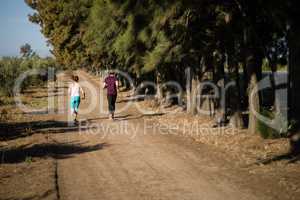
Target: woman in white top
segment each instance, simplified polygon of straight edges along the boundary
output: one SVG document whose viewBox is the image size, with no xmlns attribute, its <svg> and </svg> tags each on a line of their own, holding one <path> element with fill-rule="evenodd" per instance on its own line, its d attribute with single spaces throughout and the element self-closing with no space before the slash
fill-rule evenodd
<svg viewBox="0 0 300 200">
<path fill-rule="evenodd" d="M 71 113 L 73 114 L 74 118 L 74 122 L 77 123 L 77 118 L 79 106 L 80 105 L 81 95 L 82 93 L 82 99 L 85 99 L 85 93 L 81 86 L 80 86 L 78 82 L 79 82 L 79 78 L 78 76 L 74 76 L 72 77 L 73 81 L 70 85 L 69 88 L 69 94 L 71 97 L 70 105 L 71 107 Z"/>
</svg>

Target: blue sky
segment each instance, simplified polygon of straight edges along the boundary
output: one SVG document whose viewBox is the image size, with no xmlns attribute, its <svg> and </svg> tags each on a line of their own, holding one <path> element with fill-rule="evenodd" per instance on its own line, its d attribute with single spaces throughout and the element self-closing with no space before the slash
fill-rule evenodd
<svg viewBox="0 0 300 200">
<path fill-rule="evenodd" d="M 49 48 L 47 45 L 46 40 L 40 32 L 40 27 L 37 25 L 30 22 L 27 17 L 29 13 L 33 13 L 33 10 L 25 4 L 24 0 L 1 0 L 0 9 L 0 57 L 5 56 L 19 56 L 19 52 L 20 46 L 26 43 L 29 43 L 34 51 L 38 53 L 41 56 L 45 56 L 50 55 Z"/>
</svg>

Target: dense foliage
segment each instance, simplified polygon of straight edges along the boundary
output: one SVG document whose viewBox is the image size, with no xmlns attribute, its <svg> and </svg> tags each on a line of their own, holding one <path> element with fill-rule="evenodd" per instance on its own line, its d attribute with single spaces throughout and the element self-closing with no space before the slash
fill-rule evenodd
<svg viewBox="0 0 300 200">
<path fill-rule="evenodd" d="M 49 68 L 58 68 L 56 61 L 52 58 L 41 58 L 36 55 L 20 58 L 16 57 L 4 57 L 0 59 L 0 83 L 1 81 L 0 90 L 0 96 L 13 96 L 13 91 L 17 78 L 23 73 L 30 70 L 39 70 L 45 73 L 41 73 L 41 75 L 36 75 L 28 77 L 23 83 L 21 90 L 25 89 L 29 86 L 34 85 L 41 84 L 45 81 L 47 81 L 47 73 Z"/>
</svg>

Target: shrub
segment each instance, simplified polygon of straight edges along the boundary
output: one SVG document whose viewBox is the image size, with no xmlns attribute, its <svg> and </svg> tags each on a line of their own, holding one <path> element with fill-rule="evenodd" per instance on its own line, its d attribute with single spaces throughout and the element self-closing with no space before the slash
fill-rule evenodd
<svg viewBox="0 0 300 200">
<path fill-rule="evenodd" d="M 49 67 L 57 69 L 58 66 L 53 58 L 41 58 L 36 55 L 29 57 L 25 58 L 11 57 L 4 57 L 0 59 L 0 83 L 1 81 L 0 90 L 0 94 L 3 96 L 13 96 L 13 90 L 15 83 L 16 79 L 24 72 L 34 69 L 41 70 L 45 70 L 46 73 Z M 47 74 L 40 76 L 42 75 L 32 76 L 28 78 L 22 83 L 21 90 L 22 91 L 28 87 L 34 85 L 39 85 L 46 81 L 47 81 Z"/>
<path fill-rule="evenodd" d="M 266 139 L 274 139 L 276 138 L 287 137 L 288 133 L 288 131 L 279 130 L 279 131 L 274 129 L 266 124 L 258 120 L 258 131 L 263 138 Z M 260 113 L 262 115 L 270 119 L 274 119 L 275 115 L 277 115 L 277 117 L 282 117 L 282 115 L 271 111 L 265 108 L 263 108 Z M 287 121 L 288 120 L 284 119 L 279 120 L 283 122 L 283 123 L 287 123 Z"/>
</svg>

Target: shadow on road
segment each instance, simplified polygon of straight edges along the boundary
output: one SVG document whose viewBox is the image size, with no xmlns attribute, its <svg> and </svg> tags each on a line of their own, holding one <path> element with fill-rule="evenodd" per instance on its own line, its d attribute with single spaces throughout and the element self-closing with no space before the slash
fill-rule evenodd
<svg viewBox="0 0 300 200">
<path fill-rule="evenodd" d="M 56 159 L 64 159 L 69 158 L 77 154 L 87 153 L 88 152 L 97 151 L 109 146 L 110 145 L 106 143 L 102 143 L 95 145 L 85 145 L 82 143 L 77 143 L 71 142 L 73 143 L 49 143 L 29 145 L 24 145 L 16 148 L 6 149 L 1 150 L 0 155 L 1 163 L 15 163 L 24 162 L 28 158 L 41 158 L 52 157 Z"/>
<path fill-rule="evenodd" d="M 152 114 L 148 114 L 134 115 L 130 114 L 122 115 L 117 115 L 113 118 L 115 118 L 115 121 L 126 121 L 139 119 L 149 117 L 162 116 L 166 114 L 164 113 L 154 113 Z M 98 118 L 92 118 L 85 120 L 88 122 L 96 122 L 102 120 L 106 120 L 109 118 L 107 117 L 100 117 Z"/>
<path fill-rule="evenodd" d="M 152 114 L 144 114 L 133 116 L 131 115 L 127 116 L 115 117 L 116 121 L 126 121 L 140 119 L 149 117 L 162 116 L 165 114 L 163 113 L 154 113 Z"/>
<path fill-rule="evenodd" d="M 48 190 L 44 192 L 45 193 L 33 195 L 26 197 L 22 198 L 24 197 L 20 198 L 14 198 L 0 199 L 3 200 L 25 200 L 40 199 L 44 199 L 57 192 L 54 190 Z"/>
<path fill-rule="evenodd" d="M 61 133 L 76 132 L 80 129 L 76 126 L 72 126 L 67 122 L 50 120 L 48 121 L 43 121 L 21 122 L 0 123 L 0 141 L 4 141 L 13 140 L 18 138 L 25 137 L 32 135 L 36 133 L 41 133 L 50 134 Z M 85 131 L 82 129 L 81 127 L 81 131 Z"/>
<path fill-rule="evenodd" d="M 261 164 L 266 165 L 270 164 L 274 162 L 286 160 L 289 163 L 295 163 L 299 161 L 300 161 L 300 154 L 296 155 L 291 153 L 286 153 L 288 154 L 284 154 L 276 156 L 275 156 L 271 158 L 259 160 L 254 164 Z"/>
</svg>

